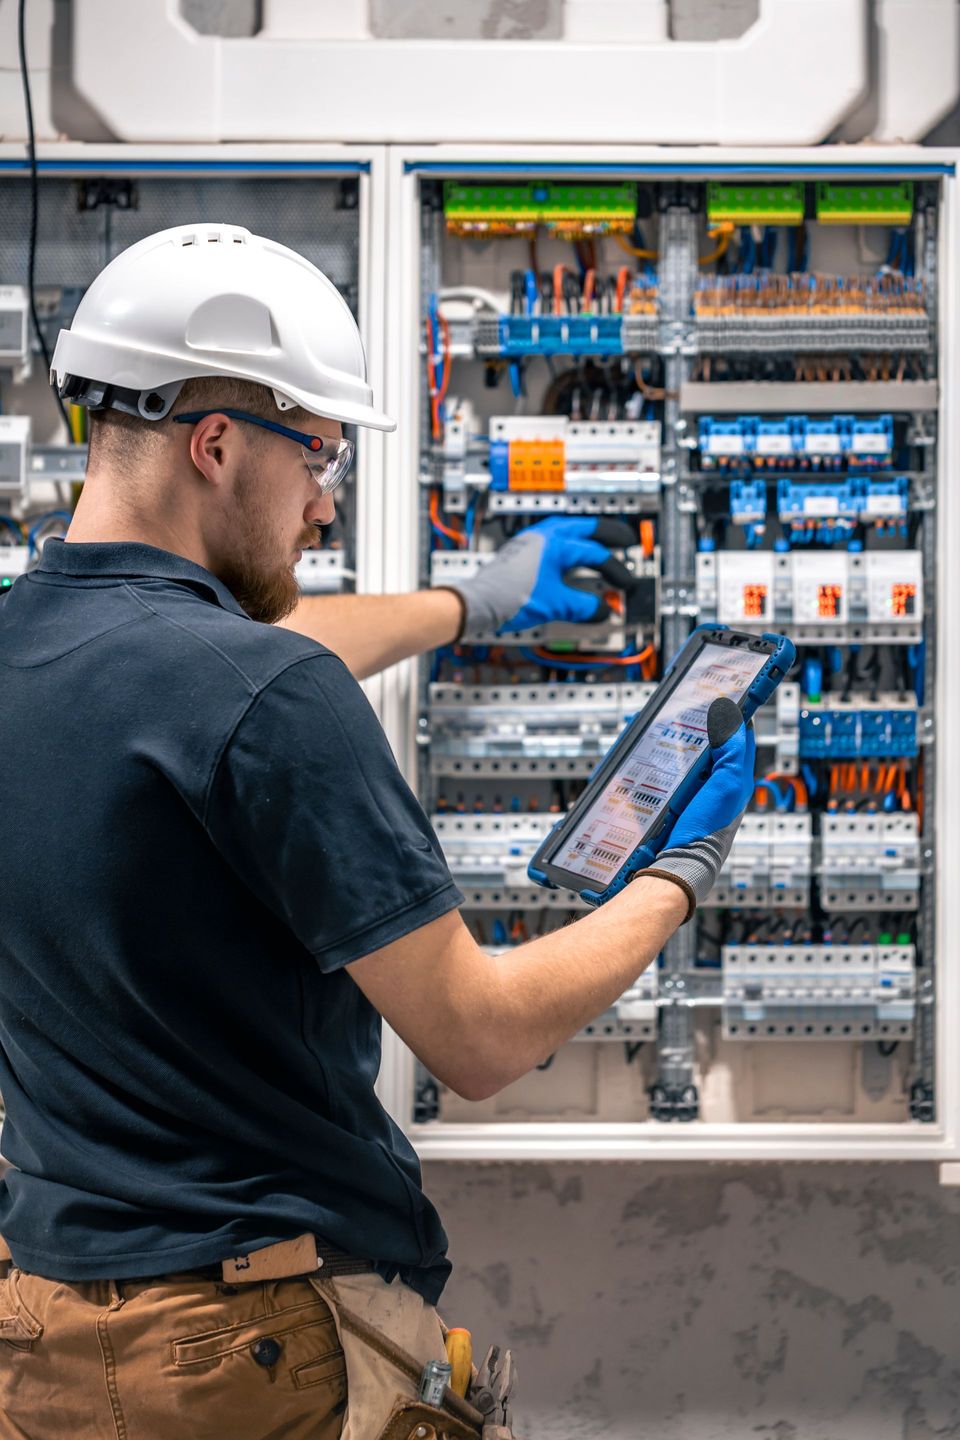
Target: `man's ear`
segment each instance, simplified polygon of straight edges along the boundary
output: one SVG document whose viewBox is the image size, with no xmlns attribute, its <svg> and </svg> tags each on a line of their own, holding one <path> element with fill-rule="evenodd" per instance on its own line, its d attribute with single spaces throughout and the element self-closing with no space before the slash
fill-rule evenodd
<svg viewBox="0 0 960 1440">
<path fill-rule="evenodd" d="M 222 484 L 229 460 L 230 438 L 237 430 L 228 417 L 215 413 L 204 417 L 194 425 L 190 436 L 189 451 L 192 462 L 201 475 L 211 484 Z"/>
</svg>

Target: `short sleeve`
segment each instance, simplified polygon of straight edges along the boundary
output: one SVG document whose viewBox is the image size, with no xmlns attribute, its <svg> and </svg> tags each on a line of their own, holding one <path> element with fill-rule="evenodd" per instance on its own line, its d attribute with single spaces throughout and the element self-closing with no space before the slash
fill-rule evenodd
<svg viewBox="0 0 960 1440">
<path fill-rule="evenodd" d="M 211 839 L 240 879 L 292 930 L 323 971 L 333 971 L 400 938 L 463 903 L 429 821 L 398 768 L 381 727 L 359 685 L 336 656 L 323 651 L 290 665 L 251 702 L 218 760 L 208 791 L 204 822 Z"/>
</svg>

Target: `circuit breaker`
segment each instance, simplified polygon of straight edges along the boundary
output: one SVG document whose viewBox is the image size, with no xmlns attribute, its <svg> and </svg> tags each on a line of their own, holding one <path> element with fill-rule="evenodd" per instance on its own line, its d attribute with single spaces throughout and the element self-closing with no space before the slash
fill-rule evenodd
<svg viewBox="0 0 960 1440">
<path fill-rule="evenodd" d="M 393 572 L 416 584 L 445 583 L 486 563 L 510 536 L 547 515 L 612 515 L 632 527 L 624 557 L 643 594 L 614 596 L 608 620 L 445 647 L 388 692 L 388 725 L 465 897 L 464 918 L 480 944 L 499 953 L 583 916 L 578 896 L 531 885 L 525 863 L 700 620 L 789 635 L 799 647 L 796 668 L 757 718 L 757 787 L 715 890 L 632 989 L 536 1073 L 483 1103 L 459 1100 L 391 1039 L 382 1086 L 388 1103 L 427 1157 L 835 1156 L 952 1155 L 959 1100 L 938 1014 L 954 983 L 938 926 L 953 901 L 937 887 L 953 843 L 938 755 L 944 675 L 953 661 L 948 553 L 960 509 L 942 474 L 951 419 L 942 410 L 941 380 L 951 356 L 939 309 L 951 255 L 952 158 L 892 151 L 845 175 L 830 148 L 781 156 L 744 180 L 759 156 L 615 150 L 588 166 L 518 147 L 470 154 L 442 146 L 395 157 L 394 249 L 416 257 L 416 270 L 395 263 L 393 387 L 409 436 L 397 474 L 397 510 L 416 536 Z M 602 581 L 570 576 L 601 595 Z"/>
</svg>

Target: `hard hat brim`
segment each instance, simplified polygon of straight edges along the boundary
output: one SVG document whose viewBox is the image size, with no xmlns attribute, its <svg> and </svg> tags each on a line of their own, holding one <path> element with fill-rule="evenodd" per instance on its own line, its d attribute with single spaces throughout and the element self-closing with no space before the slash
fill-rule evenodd
<svg viewBox="0 0 960 1440">
<path fill-rule="evenodd" d="M 397 420 L 372 406 L 313 395 L 308 392 L 287 387 L 283 389 L 272 387 L 276 398 L 282 397 L 297 406 L 317 416 L 384 432 L 394 432 L 397 428 Z"/>
</svg>

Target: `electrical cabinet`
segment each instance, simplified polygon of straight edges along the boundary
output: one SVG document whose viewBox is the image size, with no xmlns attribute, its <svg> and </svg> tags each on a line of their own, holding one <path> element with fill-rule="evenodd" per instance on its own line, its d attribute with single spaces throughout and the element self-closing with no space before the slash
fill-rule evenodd
<svg viewBox="0 0 960 1440">
<path fill-rule="evenodd" d="M 615 517 L 631 528 L 623 556 L 635 579 L 602 623 L 487 636 L 397 668 L 385 678 L 381 717 L 464 892 L 464 918 L 481 945 L 497 953 L 580 917 L 579 897 L 531 884 L 526 862 L 699 619 L 788 633 L 800 649 L 795 671 L 757 718 L 757 790 L 713 894 L 625 996 L 540 1068 L 488 1101 L 468 1103 L 446 1089 L 388 1034 L 380 1094 L 426 1158 L 957 1158 L 960 1154 L 960 1052 L 950 1022 L 960 997 L 954 953 L 958 773 L 950 738 L 958 710 L 956 627 L 960 507 L 951 478 L 958 420 L 945 400 L 957 385 L 957 185 L 953 153 L 915 149 L 753 151 L 441 146 L 390 151 L 387 403 L 401 425 L 389 442 L 383 584 L 388 591 L 451 581 L 485 563 L 512 533 L 549 515 Z M 570 582 L 604 591 L 586 572 Z"/>
<path fill-rule="evenodd" d="M 34 301 L 50 354 L 61 327 L 68 326 L 86 288 L 102 268 L 124 248 L 151 233 L 186 222 L 227 220 L 284 243 L 306 256 L 333 280 L 356 314 L 365 340 L 371 381 L 378 396 L 383 393 L 383 264 L 370 264 L 371 248 L 382 245 L 386 220 L 382 152 L 374 147 L 295 145 L 146 146 L 61 144 L 39 147 L 37 234 Z M 22 145 L 0 145 L 0 588 L 36 563 L 45 538 L 65 532 L 86 462 L 86 411 L 68 406 L 69 435 L 48 382 L 41 350 L 31 324 L 28 285 L 30 176 Z M 324 534 L 321 548 L 306 552 L 297 572 L 306 595 L 375 587 L 379 577 L 379 523 L 383 469 L 381 436 L 369 430 L 359 433 L 356 467 L 338 495 L 338 519 Z"/>
</svg>

